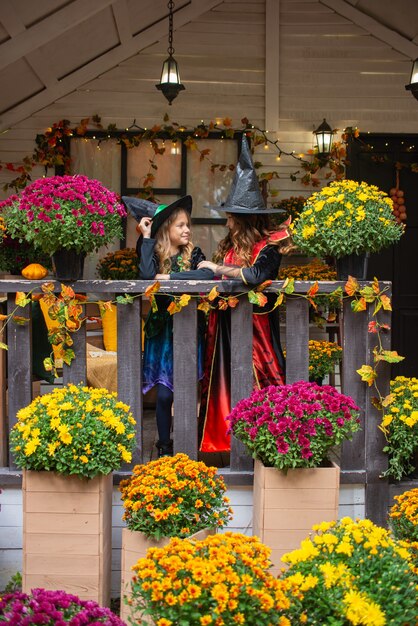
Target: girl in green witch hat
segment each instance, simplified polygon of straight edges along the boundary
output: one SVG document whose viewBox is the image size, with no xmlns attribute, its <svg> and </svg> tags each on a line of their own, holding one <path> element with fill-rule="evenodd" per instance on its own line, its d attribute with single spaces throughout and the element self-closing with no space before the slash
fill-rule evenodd
<svg viewBox="0 0 418 626">
<path fill-rule="evenodd" d="M 207 268 L 197 269 L 199 263 L 205 260 L 203 252 L 191 242 L 191 225 L 192 197 L 186 196 L 168 205 L 156 205 L 151 202 L 135 198 L 123 199 L 126 205 L 138 222 L 137 229 L 140 233 L 137 245 L 137 251 L 139 259 L 139 278 L 146 280 L 162 280 L 166 279 L 185 280 L 212 280 L 213 271 Z M 171 438 L 171 410 L 173 398 L 173 320 L 167 309 L 171 301 L 170 296 L 157 295 L 158 311 L 149 313 L 145 326 L 145 338 L 143 372 L 143 394 L 157 386 L 156 418 L 159 438 L 157 444 L 159 456 L 173 454 L 173 446 Z M 199 379 L 203 374 L 203 354 L 204 316 L 199 311 L 199 332 L 198 355 Z"/>
</svg>

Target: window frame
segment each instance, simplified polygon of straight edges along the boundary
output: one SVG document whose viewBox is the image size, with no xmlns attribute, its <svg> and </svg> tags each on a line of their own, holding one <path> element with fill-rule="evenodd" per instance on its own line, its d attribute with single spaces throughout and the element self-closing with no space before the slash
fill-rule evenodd
<svg viewBox="0 0 418 626">
<path fill-rule="evenodd" d="M 166 188 L 152 187 L 155 194 L 160 196 L 169 195 L 176 195 L 183 196 L 187 194 L 187 147 L 183 146 L 187 139 L 194 136 L 194 132 L 190 130 L 180 132 L 177 140 L 182 144 L 181 157 L 180 188 Z M 130 150 L 123 141 L 120 141 L 121 155 L 120 184 L 121 196 L 134 196 L 143 191 L 144 187 L 128 187 L 127 182 L 128 166 L 128 151 Z M 120 139 L 124 136 L 132 137 L 139 134 L 134 130 L 130 131 L 114 130 L 110 131 L 102 130 L 88 130 L 83 136 L 84 138 L 101 140 L 113 138 Z M 241 140 L 244 131 L 234 131 L 234 138 L 224 138 L 222 131 L 212 131 L 203 139 L 232 141 L 236 143 L 237 149 L 237 163 L 239 158 L 241 147 Z M 192 224 L 205 225 L 225 225 L 226 219 L 222 217 L 192 217 Z M 162 132 L 157 135 L 156 139 L 167 140 L 173 139 L 169 133 Z M 71 139 L 81 138 L 75 134 L 69 138 L 69 152 L 71 157 Z"/>
</svg>

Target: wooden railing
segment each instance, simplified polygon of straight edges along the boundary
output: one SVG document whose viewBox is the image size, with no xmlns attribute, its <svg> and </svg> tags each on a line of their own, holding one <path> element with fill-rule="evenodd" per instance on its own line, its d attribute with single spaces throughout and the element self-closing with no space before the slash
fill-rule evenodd
<svg viewBox="0 0 418 626">
<path fill-rule="evenodd" d="M 364 364 L 372 364 L 376 335 L 368 333 L 368 324 L 372 319 L 372 311 L 353 313 L 349 297 L 343 303 L 340 331 L 343 350 L 342 377 L 342 391 L 353 398 L 361 410 L 361 430 L 341 448 L 342 482 L 366 485 L 366 516 L 378 523 L 385 524 L 388 501 L 388 483 L 379 476 L 388 464 L 382 449 L 384 444 L 383 436 L 378 427 L 381 415 L 371 404 L 373 389 L 362 382 L 356 370 Z M 184 452 L 193 458 L 198 458 L 197 397 L 197 298 L 192 298 L 187 306 L 174 316 L 174 450 Z M 141 345 L 141 298 L 135 298 L 131 305 L 117 305 L 118 333 L 118 356 L 117 361 L 118 397 L 130 406 L 137 421 L 137 446 L 134 463 L 142 462 L 143 447 Z M 8 324 L 7 343 L 8 431 L 14 426 L 17 411 L 32 401 L 31 351 L 31 324 L 20 325 Z M 301 281 L 295 283 L 295 294 L 286 297 L 286 383 L 308 379 L 309 305 L 307 299 L 299 296 L 306 293 L 314 283 Z M 247 297 L 242 296 L 237 307 L 231 310 L 231 405 L 251 393 L 253 381 L 252 366 L 252 306 Z M 72 284 L 74 291 L 83 294 L 96 294 L 101 300 L 114 299 L 114 294 L 142 294 L 151 283 L 147 281 L 114 281 L 88 280 Z M 216 283 L 220 293 L 241 293 L 246 290 L 236 281 L 163 281 L 159 293 L 182 294 L 208 294 Z M 233 438 L 230 459 L 230 468 L 222 470 L 229 484 L 246 484 L 252 479 L 252 460 L 247 454 L 242 444 Z M 86 381 L 86 329 L 84 324 L 73 336 L 76 357 L 70 367 L 63 365 L 63 383 Z M 0 280 L 0 292 L 8 294 L 6 310 L 10 313 L 15 307 L 15 295 L 16 291 L 39 292 L 42 281 L 16 280 Z M 381 365 L 379 377 L 379 387 L 382 394 L 388 393 L 390 370 L 386 363 Z M 318 294 L 332 293 L 337 287 L 344 288 L 344 282 L 320 282 Z M 0 485 L 8 474 L 17 475 L 11 456 L 5 469 L 0 470 Z M 380 321 L 390 325 L 390 312 L 380 311 Z M 266 291 L 275 292 L 284 285 L 282 281 L 276 281 Z M 19 311 L 20 316 L 30 318 L 30 305 Z M 390 333 L 384 335 L 385 348 L 390 348 Z M 386 293 L 390 296 L 390 283 L 380 283 L 389 289 Z M 59 293 L 60 284 L 55 283 Z"/>
</svg>

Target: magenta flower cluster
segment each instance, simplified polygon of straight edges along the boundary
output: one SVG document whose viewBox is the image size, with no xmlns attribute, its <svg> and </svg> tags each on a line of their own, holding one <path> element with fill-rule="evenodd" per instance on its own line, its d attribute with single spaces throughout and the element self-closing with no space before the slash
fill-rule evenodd
<svg viewBox="0 0 418 626">
<path fill-rule="evenodd" d="M 92 625 L 125 626 L 123 622 L 113 613 L 109 609 L 101 607 L 94 601 L 84 601 L 75 596 L 62 591 L 51 591 L 37 588 L 32 590 L 30 595 L 17 591 L 3 595 L 0 599 L 0 623 L 4 622 L 12 626 L 31 626 L 35 624 L 41 624 L 49 626 L 75 626 Z"/>
<path fill-rule="evenodd" d="M 51 253 L 60 248 L 74 248 L 80 251 L 89 252 L 109 242 L 117 236 L 121 236 L 121 219 L 126 216 L 126 210 L 119 200 L 118 195 L 108 189 L 99 181 L 80 175 L 72 176 L 55 176 L 36 180 L 24 189 L 19 196 L 13 195 L 0 204 L 0 211 L 3 211 L 8 232 L 15 238 L 25 239 Z"/>
<path fill-rule="evenodd" d="M 255 458 L 261 460 L 266 466 L 284 469 L 299 467 L 316 467 L 326 460 L 328 450 L 353 434 L 359 427 L 359 409 L 351 398 L 340 393 L 333 387 L 328 385 L 320 386 L 315 383 L 300 381 L 295 383 L 281 386 L 272 386 L 254 391 L 249 397 L 238 402 L 229 416 L 230 430 L 239 439 L 244 442 Z"/>
</svg>

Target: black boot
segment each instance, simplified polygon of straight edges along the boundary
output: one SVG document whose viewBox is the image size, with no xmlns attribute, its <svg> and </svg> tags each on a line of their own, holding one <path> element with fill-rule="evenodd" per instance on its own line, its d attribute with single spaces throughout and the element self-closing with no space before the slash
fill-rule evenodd
<svg viewBox="0 0 418 626">
<path fill-rule="evenodd" d="M 156 445 L 158 452 L 158 458 L 165 456 L 173 456 L 173 442 L 171 439 L 168 443 L 163 443 L 158 440 L 156 443 Z"/>
</svg>

